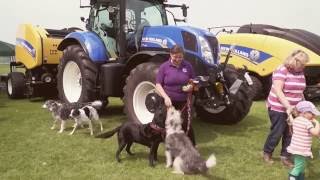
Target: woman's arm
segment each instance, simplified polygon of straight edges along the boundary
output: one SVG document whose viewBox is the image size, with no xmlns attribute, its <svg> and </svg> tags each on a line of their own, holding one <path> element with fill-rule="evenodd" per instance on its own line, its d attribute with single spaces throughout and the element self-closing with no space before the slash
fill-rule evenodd
<svg viewBox="0 0 320 180">
<path fill-rule="evenodd" d="M 288 100 L 286 98 L 283 92 L 284 82 L 285 81 L 279 80 L 274 80 L 273 84 L 275 92 L 276 95 L 283 106 L 287 109 L 287 113 L 291 113 L 293 108 L 290 104 Z"/>
<path fill-rule="evenodd" d="M 161 84 L 160 83 L 156 83 L 156 89 L 164 99 L 165 101 L 166 106 L 168 107 L 172 106 L 172 104 L 171 100 L 167 94 L 164 90 Z"/>
</svg>

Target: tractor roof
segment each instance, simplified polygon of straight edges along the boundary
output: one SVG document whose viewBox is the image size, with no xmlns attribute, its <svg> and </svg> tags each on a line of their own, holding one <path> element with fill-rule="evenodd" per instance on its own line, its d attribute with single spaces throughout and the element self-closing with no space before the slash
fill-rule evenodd
<svg viewBox="0 0 320 180">
<path fill-rule="evenodd" d="M 119 0 L 90 0 L 90 4 L 92 5 L 97 3 L 106 4 L 110 3 L 114 3 L 118 1 L 121 1 Z M 143 1 L 147 1 L 152 2 L 157 1 L 161 3 L 167 2 L 167 0 L 140 0 Z"/>
</svg>

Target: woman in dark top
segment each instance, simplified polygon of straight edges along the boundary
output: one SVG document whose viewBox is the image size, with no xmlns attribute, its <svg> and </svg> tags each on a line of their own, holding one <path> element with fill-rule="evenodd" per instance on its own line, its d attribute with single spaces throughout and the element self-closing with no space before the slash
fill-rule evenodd
<svg viewBox="0 0 320 180">
<path fill-rule="evenodd" d="M 188 127 L 188 113 L 187 108 L 184 108 L 187 102 L 189 92 L 192 91 L 192 87 L 185 89 L 181 88 L 186 85 L 187 85 L 190 79 L 194 78 L 194 71 L 191 64 L 183 59 L 184 57 L 184 52 L 182 47 L 176 45 L 171 48 L 170 52 L 170 56 L 169 60 L 165 62 L 159 67 L 159 71 L 156 78 L 156 89 L 164 99 L 167 107 L 173 106 L 179 110 L 183 110 L 181 113 L 184 120 L 183 125 L 182 125 L 185 132 L 187 131 Z M 195 142 L 194 134 L 191 124 L 187 135 L 195 146 Z"/>
</svg>

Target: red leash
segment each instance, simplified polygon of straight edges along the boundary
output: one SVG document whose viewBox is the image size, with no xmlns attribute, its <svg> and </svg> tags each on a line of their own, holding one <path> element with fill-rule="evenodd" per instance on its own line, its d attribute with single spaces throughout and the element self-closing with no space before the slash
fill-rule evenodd
<svg viewBox="0 0 320 180">
<path fill-rule="evenodd" d="M 191 118 L 192 120 L 191 115 L 191 106 L 192 96 L 192 92 L 189 92 L 188 94 L 187 101 L 183 108 L 181 110 L 182 113 L 184 110 L 187 110 L 188 115 L 187 120 L 188 121 L 186 134 L 188 134 L 189 131 L 191 126 Z"/>
</svg>

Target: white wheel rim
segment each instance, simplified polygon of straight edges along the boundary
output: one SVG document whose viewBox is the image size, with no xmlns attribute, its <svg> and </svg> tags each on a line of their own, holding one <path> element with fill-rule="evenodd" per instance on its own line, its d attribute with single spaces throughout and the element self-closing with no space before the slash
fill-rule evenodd
<svg viewBox="0 0 320 180">
<path fill-rule="evenodd" d="M 221 112 L 227 107 L 225 106 L 221 106 L 217 108 L 209 108 L 205 106 L 203 108 L 208 112 L 214 114 L 216 114 Z"/>
<path fill-rule="evenodd" d="M 10 95 L 12 95 L 12 83 L 11 78 L 9 78 L 7 84 L 7 88 L 9 96 Z"/>
<path fill-rule="evenodd" d="M 145 104 L 146 98 L 147 95 L 155 91 L 155 85 L 152 83 L 148 81 L 143 81 L 136 87 L 133 96 L 133 108 L 136 115 L 138 119 L 142 124 L 146 124 L 152 121 L 154 114 L 148 111 L 148 110 Z"/>
<path fill-rule="evenodd" d="M 78 102 L 78 101 L 80 98 L 82 90 L 82 78 L 80 69 L 78 65 L 73 61 L 69 61 L 66 65 L 63 72 L 63 89 L 66 99 L 70 102 Z"/>
</svg>

